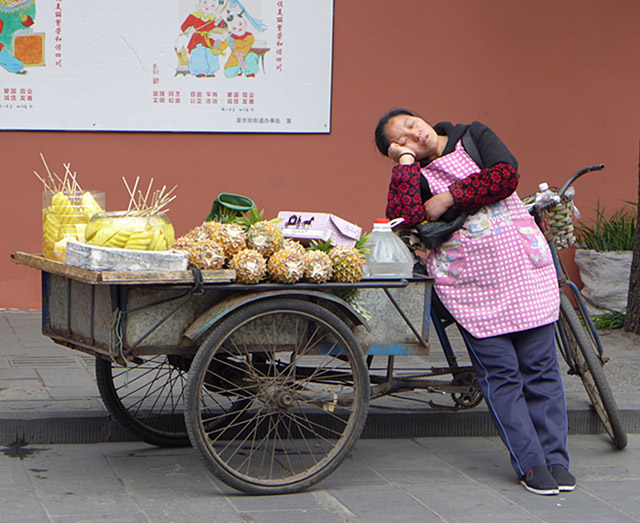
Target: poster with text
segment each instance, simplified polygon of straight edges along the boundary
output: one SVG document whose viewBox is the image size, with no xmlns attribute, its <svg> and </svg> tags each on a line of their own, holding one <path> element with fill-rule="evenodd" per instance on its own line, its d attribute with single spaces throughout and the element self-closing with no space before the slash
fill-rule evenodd
<svg viewBox="0 0 640 523">
<path fill-rule="evenodd" d="M 324 133 L 330 132 L 330 115 L 334 0 L 0 0 L 0 130 L 64 130 Z"/>
</svg>

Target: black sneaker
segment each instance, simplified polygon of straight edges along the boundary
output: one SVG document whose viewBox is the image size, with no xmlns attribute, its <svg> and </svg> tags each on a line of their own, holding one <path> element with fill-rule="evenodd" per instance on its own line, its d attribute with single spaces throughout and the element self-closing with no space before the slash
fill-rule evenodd
<svg viewBox="0 0 640 523">
<path fill-rule="evenodd" d="M 557 483 L 560 491 L 571 491 L 575 490 L 576 486 L 576 482 L 575 478 L 564 466 L 560 465 L 552 465 L 549 467 L 549 471 Z"/>
<path fill-rule="evenodd" d="M 555 495 L 559 493 L 559 488 L 558 484 L 545 465 L 536 465 L 529 470 L 519 482 L 528 490 L 536 494 L 545 495 Z"/>
</svg>

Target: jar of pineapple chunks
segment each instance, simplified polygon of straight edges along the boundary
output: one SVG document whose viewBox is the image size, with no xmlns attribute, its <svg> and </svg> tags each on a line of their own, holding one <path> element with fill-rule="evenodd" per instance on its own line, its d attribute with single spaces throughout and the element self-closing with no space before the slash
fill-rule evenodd
<svg viewBox="0 0 640 523">
<path fill-rule="evenodd" d="M 97 214 L 93 216 L 85 231 L 85 243 L 102 247 L 152 251 L 169 250 L 174 243 L 174 227 L 165 213 L 147 214 L 129 211 L 115 211 Z"/>
<path fill-rule="evenodd" d="M 65 262 L 66 244 L 68 240 L 84 241 L 86 227 L 94 214 L 104 212 L 105 206 L 105 193 L 100 191 L 71 192 L 61 191 L 54 192 L 44 191 L 42 199 L 43 205 L 42 217 L 43 223 L 43 239 L 42 243 L 43 255 L 47 258 Z"/>
</svg>

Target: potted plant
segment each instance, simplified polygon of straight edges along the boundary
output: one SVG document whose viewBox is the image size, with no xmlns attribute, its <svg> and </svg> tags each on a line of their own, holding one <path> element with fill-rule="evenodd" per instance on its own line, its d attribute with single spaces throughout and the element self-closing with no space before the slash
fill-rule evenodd
<svg viewBox="0 0 640 523">
<path fill-rule="evenodd" d="M 627 207 L 623 207 L 608 217 L 598 203 L 596 215 L 591 226 L 581 222 L 576 225 L 577 248 L 575 252 L 575 260 L 580 272 L 580 277 L 584 285 L 582 293 L 586 300 L 597 308 L 620 312 L 626 309 L 630 273 L 637 216 L 637 208 L 632 210 Z"/>
</svg>

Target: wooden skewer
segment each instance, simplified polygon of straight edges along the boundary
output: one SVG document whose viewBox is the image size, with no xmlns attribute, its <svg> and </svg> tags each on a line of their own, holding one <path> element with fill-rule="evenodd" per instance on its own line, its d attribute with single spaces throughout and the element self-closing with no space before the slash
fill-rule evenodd
<svg viewBox="0 0 640 523">
<path fill-rule="evenodd" d="M 146 207 L 147 204 L 147 198 L 150 192 L 151 188 L 153 184 L 154 179 L 152 177 L 151 180 L 148 186 L 147 191 L 144 198 L 144 203 Z"/>
<path fill-rule="evenodd" d="M 137 189 L 139 183 L 140 177 L 136 177 L 136 181 L 133 188 L 132 193 L 132 197 L 134 200 L 133 202 L 136 209 L 136 211 L 140 211 L 140 206 L 136 203 L 135 198 L 135 193 Z"/>
<path fill-rule="evenodd" d="M 77 181 L 77 173 L 75 172 L 72 173 L 70 169 L 70 163 L 66 163 L 68 164 L 63 164 L 66 170 L 65 179 L 70 178 L 69 189 L 68 187 L 70 193 L 81 193 L 83 192 L 80 186 Z"/>
<path fill-rule="evenodd" d="M 173 196 L 161 204 L 156 207 L 155 212 L 156 214 L 160 212 L 163 208 L 176 198 L 178 196 Z M 163 211 L 164 212 L 168 212 L 168 208 L 167 210 Z"/>
<path fill-rule="evenodd" d="M 130 213 L 133 202 L 133 199 L 131 190 L 127 182 L 125 177 L 123 176 L 122 178 L 123 180 L 130 197 L 128 208 L 126 214 L 128 214 Z"/>
<path fill-rule="evenodd" d="M 33 171 L 36 176 L 43 184 L 46 192 L 50 192 L 53 193 L 53 192 L 44 179 L 34 170 L 35 171 Z"/>
<path fill-rule="evenodd" d="M 55 183 L 55 181 L 49 169 L 43 154 L 41 152 L 40 154 L 41 158 L 46 169 L 50 180 L 51 182 L 51 187 L 56 193 L 58 189 Z"/>
</svg>

